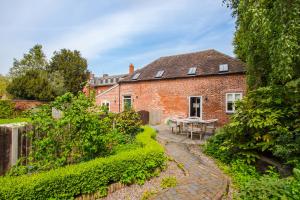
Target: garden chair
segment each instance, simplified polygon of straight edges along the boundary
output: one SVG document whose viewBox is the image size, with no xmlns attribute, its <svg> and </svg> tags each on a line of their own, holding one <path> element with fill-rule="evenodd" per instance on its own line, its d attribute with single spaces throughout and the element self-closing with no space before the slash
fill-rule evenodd
<svg viewBox="0 0 300 200">
<path fill-rule="evenodd" d="M 205 124 L 199 121 L 200 122 L 194 122 L 188 123 L 188 127 L 187 136 L 188 138 L 190 135 L 192 140 L 194 136 L 195 138 L 195 135 L 199 135 L 201 141 L 202 139 L 202 138 L 205 133 Z"/>
<path fill-rule="evenodd" d="M 206 131 L 210 130 L 211 135 L 214 135 L 216 130 L 218 119 L 210 119 L 212 120 L 207 120 L 205 121 L 206 125 Z"/>
<path fill-rule="evenodd" d="M 171 117 L 168 121 L 168 125 L 171 129 L 172 133 L 174 133 L 174 128 L 175 130 L 175 134 L 177 132 L 177 128 L 179 133 L 180 131 L 180 125 L 177 121 L 176 119 L 172 118 Z"/>
</svg>

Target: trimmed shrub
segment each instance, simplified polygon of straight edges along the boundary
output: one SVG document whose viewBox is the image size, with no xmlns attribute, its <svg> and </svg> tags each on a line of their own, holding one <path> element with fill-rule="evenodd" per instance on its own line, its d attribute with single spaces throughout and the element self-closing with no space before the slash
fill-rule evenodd
<svg viewBox="0 0 300 200">
<path fill-rule="evenodd" d="M 166 159 L 164 155 L 164 151 L 161 145 L 154 140 L 156 134 L 155 130 L 149 127 L 144 127 L 144 131 L 136 136 L 137 142 L 141 143 L 142 147 L 135 149 L 121 152 L 115 155 L 104 158 L 99 158 L 86 162 L 75 165 L 71 165 L 48 171 L 30 175 L 25 175 L 17 177 L 6 177 L 0 178 L 0 199 L 47 199 L 51 198 L 62 199 L 69 199 L 77 196 L 83 194 L 91 193 L 99 191 L 104 195 L 109 184 L 116 182 L 121 182 L 126 184 L 137 183 L 141 184 L 147 179 L 155 175 L 155 169 L 164 165 Z"/>
</svg>

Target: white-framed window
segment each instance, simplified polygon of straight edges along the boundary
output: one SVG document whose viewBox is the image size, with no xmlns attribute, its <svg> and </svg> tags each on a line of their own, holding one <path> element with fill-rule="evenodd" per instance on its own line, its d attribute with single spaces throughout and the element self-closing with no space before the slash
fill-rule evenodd
<svg viewBox="0 0 300 200">
<path fill-rule="evenodd" d="M 242 93 L 226 93 L 226 112 L 229 113 L 234 113 L 235 111 L 235 101 L 242 99 Z"/>
<path fill-rule="evenodd" d="M 124 95 L 123 98 L 123 110 L 124 110 L 128 109 L 132 107 L 132 99 L 131 95 Z"/>
<path fill-rule="evenodd" d="M 101 106 L 105 107 L 104 106 L 106 107 L 109 112 L 110 110 L 110 102 L 106 100 L 105 100 L 101 102 Z"/>
</svg>

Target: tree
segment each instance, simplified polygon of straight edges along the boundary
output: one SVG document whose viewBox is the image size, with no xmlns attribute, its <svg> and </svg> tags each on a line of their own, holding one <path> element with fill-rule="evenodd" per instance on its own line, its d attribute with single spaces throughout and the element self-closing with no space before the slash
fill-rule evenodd
<svg viewBox="0 0 300 200">
<path fill-rule="evenodd" d="M 47 68 L 49 72 L 54 73 L 52 72 L 57 72 L 64 77 L 64 84 L 66 91 L 71 92 L 75 94 L 82 90 L 89 76 L 87 69 L 87 60 L 81 56 L 80 52 L 76 50 L 74 51 L 69 50 L 65 49 L 61 49 L 59 52 L 55 51 L 50 63 L 49 67 Z"/>
<path fill-rule="evenodd" d="M 247 80 L 249 91 L 245 98 L 237 104 L 237 111 L 232 115 L 230 124 L 225 127 L 224 131 L 228 137 L 224 139 L 227 149 L 230 149 L 233 154 L 239 154 L 251 159 L 253 155 L 267 154 L 277 158 L 281 161 L 297 166 L 300 162 L 300 121 L 299 117 L 300 109 L 300 31 L 300 0 L 224 0 L 232 8 L 233 14 L 236 18 L 236 31 L 234 40 L 235 52 L 239 58 L 246 62 L 247 70 Z"/>
<path fill-rule="evenodd" d="M 232 8 L 233 12 L 232 14 L 236 17 L 236 31 L 234 40 L 235 52 L 239 58 L 246 62 L 247 66 L 247 77 L 248 85 L 250 90 L 263 86 L 274 85 L 283 85 L 292 80 L 299 78 L 300 74 L 300 47 L 299 43 L 300 31 L 300 0 L 259 0 L 255 1 L 249 0 L 224 0 L 228 6 Z"/>
<path fill-rule="evenodd" d="M 52 100 L 56 97 L 55 91 L 50 83 L 48 76 L 48 73 L 44 70 L 43 70 L 36 69 L 26 70 L 25 74 L 17 76 L 18 77 L 13 78 L 11 83 L 7 86 L 7 91 L 14 96 L 14 97 L 27 99 L 32 100 L 43 100 L 47 101 Z"/>
<path fill-rule="evenodd" d="M 11 77 L 15 77 L 23 75 L 29 70 L 45 70 L 47 65 L 48 65 L 48 62 L 44 53 L 43 54 L 42 45 L 37 44 L 32 48 L 31 48 L 27 54 L 24 54 L 22 59 L 20 60 L 14 59 L 13 66 L 10 70 L 9 74 L 10 74 Z"/>
<path fill-rule="evenodd" d="M 7 97 L 8 95 L 7 91 L 6 90 L 7 86 L 9 83 L 9 81 L 7 77 L 0 74 L 0 99 L 3 98 Z"/>
<path fill-rule="evenodd" d="M 15 97 L 33 100 L 52 100 L 56 96 L 54 90 L 51 86 L 48 73 L 46 69 L 48 62 L 44 53 L 42 49 L 42 46 L 37 44 L 26 53 L 24 55 L 20 60 L 14 59 L 13 67 L 10 70 L 10 76 L 11 80 L 7 87 L 8 92 Z"/>
</svg>

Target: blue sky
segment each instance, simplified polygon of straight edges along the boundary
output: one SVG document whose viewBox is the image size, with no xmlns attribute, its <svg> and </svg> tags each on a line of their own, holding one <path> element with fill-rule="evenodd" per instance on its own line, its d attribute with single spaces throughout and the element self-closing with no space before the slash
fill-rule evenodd
<svg viewBox="0 0 300 200">
<path fill-rule="evenodd" d="M 231 16 L 229 9 L 222 5 L 222 0 L 108 0 L 49 0 L 0 0 L 0 73 L 6 74 L 11 66 L 14 58 L 18 59 L 35 44 L 41 44 L 48 58 L 52 56 L 53 52 L 62 48 L 75 49 L 79 50 L 88 61 L 88 68 L 98 76 L 104 73 L 113 74 L 127 73 L 129 64 L 132 63 L 138 68 L 142 67 L 156 59 L 162 56 L 178 54 L 214 48 L 229 55 L 233 55 L 233 48 L 232 43 L 234 31 L 234 20 Z"/>
</svg>

